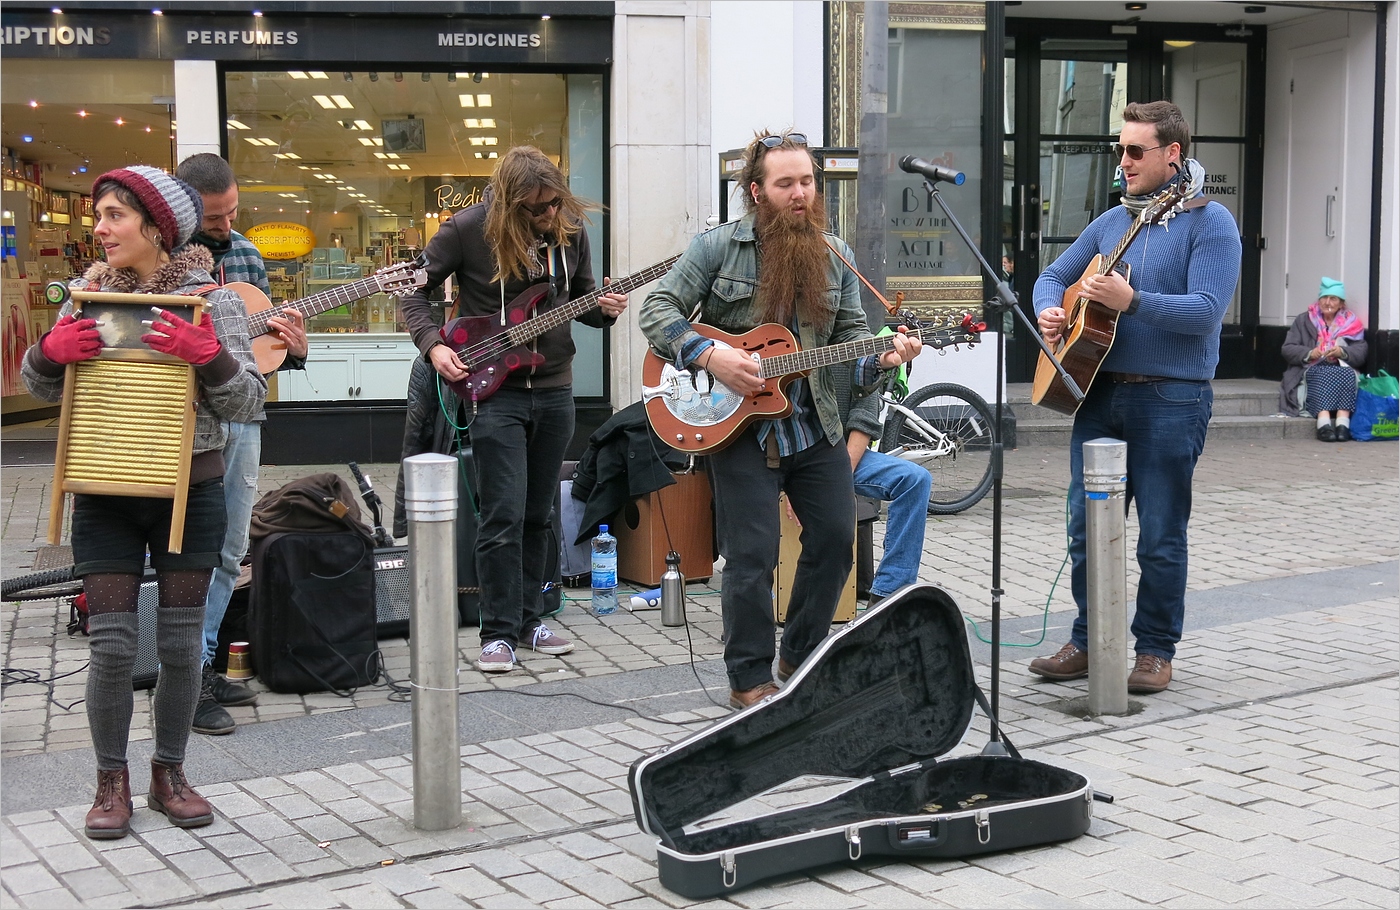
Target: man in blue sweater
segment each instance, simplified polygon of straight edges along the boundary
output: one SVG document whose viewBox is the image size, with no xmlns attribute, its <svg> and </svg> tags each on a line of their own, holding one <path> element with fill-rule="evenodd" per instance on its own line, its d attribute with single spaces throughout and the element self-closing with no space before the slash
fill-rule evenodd
<svg viewBox="0 0 1400 910">
<path fill-rule="evenodd" d="M 1082 446 L 1088 440 L 1107 436 L 1127 442 L 1127 495 L 1136 504 L 1140 530 L 1137 552 L 1140 575 L 1133 632 L 1137 657 L 1127 683 L 1131 693 L 1155 693 L 1167 688 L 1183 624 L 1188 555 L 1187 538 L 1194 468 L 1204 446 L 1213 400 L 1211 382 L 1218 360 L 1222 318 L 1233 295 L 1240 269 L 1241 243 L 1236 223 L 1227 208 L 1200 198 L 1205 172 L 1197 160 L 1185 158 L 1191 130 L 1175 103 L 1128 103 L 1117 149 L 1125 187 L 1121 206 L 1098 217 L 1036 282 L 1033 295 L 1040 329 L 1048 343 L 1058 342 L 1067 318 L 1061 302 L 1066 289 L 1078 280 L 1096 254 L 1109 255 L 1150 200 L 1173 180 L 1188 180 L 1188 208 L 1168 223 L 1145 226 L 1121 259 L 1131 266 L 1131 282 L 1117 272 L 1085 278 L 1084 295 L 1120 313 L 1115 340 L 1075 417 L 1071 446 L 1070 518 L 1072 592 L 1079 610 L 1069 642 L 1056 655 L 1031 661 L 1030 671 L 1051 680 L 1077 679 L 1088 675 L 1086 620 L 1086 538 Z"/>
<path fill-rule="evenodd" d="M 258 496 L 257 484 L 261 451 L 261 424 L 266 418 L 261 408 L 252 423 L 226 423 L 224 495 L 228 521 L 219 566 L 215 568 L 207 593 L 205 608 L 202 688 L 192 728 L 196 732 L 215 736 L 234 732 L 236 724 L 226 707 L 255 704 L 258 695 L 250 688 L 230 681 L 215 672 L 212 663 L 218 644 L 218 631 L 224 619 L 248 544 L 250 515 Z M 238 186 L 233 171 L 224 159 L 209 152 L 186 157 L 175 174 L 199 192 L 205 209 L 202 224 L 190 241 L 210 248 L 215 261 L 211 274 L 218 283 L 244 282 L 255 286 L 270 298 L 270 287 L 262 257 L 250 241 L 231 228 L 239 209 Z M 268 328 L 287 344 L 287 357 L 281 369 L 303 369 L 308 350 L 303 315 L 290 307 L 268 320 Z"/>
</svg>

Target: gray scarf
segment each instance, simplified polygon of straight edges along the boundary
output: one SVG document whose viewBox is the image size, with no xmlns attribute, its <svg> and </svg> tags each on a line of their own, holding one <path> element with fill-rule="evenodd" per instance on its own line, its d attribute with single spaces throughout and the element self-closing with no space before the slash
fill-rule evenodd
<svg viewBox="0 0 1400 910">
<path fill-rule="evenodd" d="M 1195 159 L 1187 158 L 1185 162 L 1185 176 L 1188 181 L 1187 191 L 1184 198 L 1189 200 L 1200 194 L 1203 186 L 1205 174 L 1203 166 Z M 1129 210 L 1136 217 L 1141 214 L 1160 192 L 1160 189 L 1155 192 L 1143 195 L 1134 195 L 1124 194 L 1121 199 L 1121 204 Z"/>
</svg>

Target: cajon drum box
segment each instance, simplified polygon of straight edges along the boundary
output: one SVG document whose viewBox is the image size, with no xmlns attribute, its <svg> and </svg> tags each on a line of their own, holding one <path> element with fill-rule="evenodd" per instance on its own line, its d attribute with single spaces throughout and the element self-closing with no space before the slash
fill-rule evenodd
<svg viewBox="0 0 1400 910">
<path fill-rule="evenodd" d="M 668 529 L 671 543 L 681 557 L 681 572 L 688 581 L 707 580 L 713 573 L 713 525 L 711 492 L 707 476 L 703 471 L 674 475 L 677 482 L 636 500 L 623 508 L 618 516 L 617 526 L 609 528 L 618 541 L 618 577 L 651 588 L 658 586 L 665 569 L 665 557 L 668 551 Z"/>
<path fill-rule="evenodd" d="M 790 596 L 795 577 L 797 563 L 802 551 L 800 540 L 801 528 L 788 514 L 786 494 L 780 494 L 778 506 L 780 514 L 780 544 L 778 568 L 775 573 L 775 592 L 774 605 L 776 622 L 785 622 Z M 859 534 L 853 546 L 853 568 L 843 589 L 833 621 L 843 623 L 855 620 L 857 607 L 855 559 L 859 554 Z"/>
</svg>

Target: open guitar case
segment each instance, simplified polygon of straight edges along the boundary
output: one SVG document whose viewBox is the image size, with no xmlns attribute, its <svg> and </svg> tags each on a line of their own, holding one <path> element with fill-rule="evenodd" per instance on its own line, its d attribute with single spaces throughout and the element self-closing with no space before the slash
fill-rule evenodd
<svg viewBox="0 0 1400 910">
<path fill-rule="evenodd" d="M 1088 831 L 1094 791 L 1084 776 L 1016 755 L 942 758 L 962 740 L 970 724 L 975 700 L 988 710 L 975 678 L 962 617 L 951 596 L 933 584 L 907 586 L 825 640 L 780 692 L 677 743 L 637 760 L 630 769 L 629 784 L 638 825 L 658 839 L 659 879 L 669 889 L 692 900 L 724 895 L 763 879 L 870 856 L 961 857 L 1071 839 Z"/>
</svg>

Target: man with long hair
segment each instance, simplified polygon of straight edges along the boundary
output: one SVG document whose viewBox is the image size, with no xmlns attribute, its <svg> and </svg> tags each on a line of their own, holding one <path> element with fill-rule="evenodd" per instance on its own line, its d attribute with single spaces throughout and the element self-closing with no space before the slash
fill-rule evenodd
<svg viewBox="0 0 1400 910">
<path fill-rule="evenodd" d="M 774 622 L 771 591 L 779 539 L 778 493 L 785 491 L 802 528 L 802 547 L 778 657 L 778 680 L 785 681 L 826 637 L 851 566 L 855 521 L 852 472 L 830 371 L 819 370 L 787 386 L 793 409 L 788 417 L 755 422 L 707 459 L 715 506 L 720 550 L 725 560 L 722 593 L 726 664 L 733 708 L 745 708 L 778 690 L 773 680 Z M 825 207 L 816 189 L 814 163 L 804 134 L 764 132 L 751 141 L 737 183 L 743 188 L 746 216 L 697 236 L 669 274 L 646 296 L 639 322 L 651 345 L 681 367 L 703 369 L 732 391 L 748 395 L 764 389 L 758 363 L 742 352 L 716 343 L 694 330 L 689 318 L 698 305 L 703 323 L 737 335 L 766 322 L 784 325 L 808 350 L 870 337 L 855 275 L 834 252 L 853 259 L 850 248 L 825 230 Z M 893 350 L 857 360 L 852 385 L 862 392 L 874 387 L 881 369 L 895 368 L 919 353 L 919 339 L 896 333 Z"/>
<path fill-rule="evenodd" d="M 571 365 L 575 348 L 567 321 L 530 342 L 531 349 L 544 358 L 540 365 L 514 370 L 494 394 L 482 401 L 468 401 L 451 419 L 463 446 L 469 433 L 475 467 L 479 514 L 476 562 L 480 593 L 482 651 L 475 664 L 484 673 L 514 670 L 519 647 L 554 656 L 570 652 L 574 645 L 543 624 L 542 574 L 549 542 L 550 515 L 558 488 L 559 473 L 575 424 Z M 502 156 L 480 203 L 465 208 L 445 222 L 426 247 L 428 285 L 402 299 L 402 315 L 415 342 L 442 379 L 454 382 L 467 378 L 466 365 L 443 340 L 427 297 L 454 273 L 460 315 L 497 318 L 501 333 L 509 329 L 508 303 L 531 286 L 548 281 L 553 290 L 539 308 L 557 307 L 595 290 L 588 235 L 582 228 L 588 204 L 573 194 L 558 167 L 539 149 L 520 145 Z M 628 305 L 625 294 L 602 294 L 599 307 L 577 318 L 594 327 L 609 327 Z M 463 520 L 476 520 L 466 511 Z"/>
<path fill-rule="evenodd" d="M 1039 330 L 1052 345 L 1067 331 L 1063 295 L 1083 274 L 1096 254 L 1110 255 L 1134 221 L 1169 184 L 1179 181 L 1188 203 L 1170 223 L 1144 226 L 1120 260 L 1131 266 L 1131 281 L 1117 271 L 1085 277 L 1081 286 L 1086 297 L 1120 313 L 1113 345 L 1075 415 L 1072 433 L 1069 526 L 1073 597 L 1079 610 L 1068 642 L 1054 655 L 1033 660 L 1027 669 L 1048 680 L 1063 681 L 1088 676 L 1086 520 L 1082 446 L 1089 440 L 1107 436 L 1127 443 L 1127 495 L 1136 505 L 1140 530 L 1137 548 L 1140 577 L 1132 629 L 1136 659 L 1127 681 L 1128 692 L 1145 695 L 1167 689 L 1172 677 L 1172 661 L 1182 634 L 1187 576 L 1187 538 L 1194 468 L 1203 450 L 1213 403 L 1212 380 L 1218 360 L 1222 320 L 1241 272 L 1240 232 L 1229 210 L 1201 195 L 1206 170 L 1187 155 L 1192 133 L 1179 107 L 1167 101 L 1126 105 L 1117 151 L 1124 183 L 1121 205 L 1099 216 L 1034 283 L 1034 297 Z"/>
</svg>

